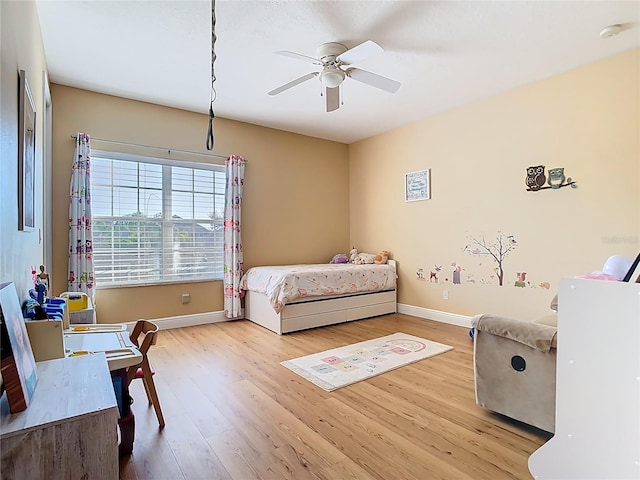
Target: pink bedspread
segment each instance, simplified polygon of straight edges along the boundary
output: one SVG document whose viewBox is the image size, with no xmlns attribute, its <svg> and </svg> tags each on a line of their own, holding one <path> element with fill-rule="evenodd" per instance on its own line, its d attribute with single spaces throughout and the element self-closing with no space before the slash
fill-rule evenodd
<svg viewBox="0 0 640 480">
<path fill-rule="evenodd" d="M 265 294 L 276 312 L 280 313 L 286 304 L 300 298 L 317 296 L 338 295 L 352 293 L 380 291 L 395 289 L 397 276 L 394 267 L 388 264 L 381 265 L 373 264 L 356 265 L 352 264 L 306 264 L 304 265 L 272 266 L 254 267 L 249 269 L 242 278 L 240 284 L 240 289 L 253 291 Z"/>
</svg>

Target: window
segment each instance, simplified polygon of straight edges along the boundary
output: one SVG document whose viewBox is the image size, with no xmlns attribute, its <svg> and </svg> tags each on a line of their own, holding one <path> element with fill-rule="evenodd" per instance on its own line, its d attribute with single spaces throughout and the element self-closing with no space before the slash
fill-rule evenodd
<svg viewBox="0 0 640 480">
<path fill-rule="evenodd" d="M 225 174 L 224 167 L 93 151 L 91 167 L 91 193 L 94 267 L 97 287 L 108 286 L 174 282 L 223 278 L 223 229 Z"/>
</svg>

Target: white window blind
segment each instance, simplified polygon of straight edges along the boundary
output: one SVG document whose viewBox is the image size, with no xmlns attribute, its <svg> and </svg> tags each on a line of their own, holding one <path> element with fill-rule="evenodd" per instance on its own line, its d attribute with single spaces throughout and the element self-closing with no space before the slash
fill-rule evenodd
<svg viewBox="0 0 640 480">
<path fill-rule="evenodd" d="M 159 283 L 207 279 L 221 279 L 223 275 L 223 225 L 225 182 L 224 167 L 93 151 L 91 167 L 91 190 L 93 245 L 96 287 L 107 286 Z"/>
</svg>

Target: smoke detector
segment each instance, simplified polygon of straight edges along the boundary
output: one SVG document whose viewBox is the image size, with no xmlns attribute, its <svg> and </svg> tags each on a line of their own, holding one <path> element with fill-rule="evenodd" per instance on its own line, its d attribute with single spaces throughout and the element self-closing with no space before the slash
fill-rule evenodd
<svg viewBox="0 0 640 480">
<path fill-rule="evenodd" d="M 613 24 L 615 25 L 610 25 L 603 28 L 600 33 L 600 37 L 604 39 L 605 38 L 609 38 L 615 36 L 620 33 L 622 29 L 621 25 L 617 24 Z"/>
</svg>

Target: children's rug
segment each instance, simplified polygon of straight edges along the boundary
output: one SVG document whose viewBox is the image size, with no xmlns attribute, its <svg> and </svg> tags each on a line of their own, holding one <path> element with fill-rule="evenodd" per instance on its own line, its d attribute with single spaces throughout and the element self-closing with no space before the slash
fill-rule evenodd
<svg viewBox="0 0 640 480">
<path fill-rule="evenodd" d="M 281 362 L 282 365 L 316 385 L 329 392 L 360 381 L 445 352 L 454 348 L 453 347 L 403 333 L 396 333 L 390 335 L 333 349 Z"/>
</svg>

